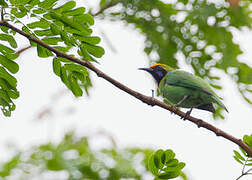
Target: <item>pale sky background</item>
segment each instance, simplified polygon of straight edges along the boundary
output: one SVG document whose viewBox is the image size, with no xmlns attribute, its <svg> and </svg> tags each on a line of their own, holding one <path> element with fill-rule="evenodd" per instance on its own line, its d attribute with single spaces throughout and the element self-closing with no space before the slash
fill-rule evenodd
<svg viewBox="0 0 252 180">
<path fill-rule="evenodd" d="M 7 160 L 13 153 L 6 145 L 15 145 L 17 149 L 24 150 L 32 146 L 50 141 L 57 142 L 62 138 L 63 134 L 74 128 L 79 135 L 89 135 L 100 130 L 103 130 L 113 135 L 120 147 L 137 146 L 141 147 L 171 149 L 175 152 L 178 159 L 186 163 L 184 170 L 191 180 L 217 180 L 222 179 L 233 180 L 241 174 L 242 166 L 233 159 L 233 149 L 239 149 L 236 145 L 220 137 L 216 137 L 214 133 L 196 126 L 188 121 L 182 121 L 178 116 L 172 115 L 167 111 L 157 107 L 152 107 L 147 105 L 116 88 L 111 84 L 91 73 L 93 85 L 89 97 L 85 96 L 77 99 L 70 93 L 66 91 L 66 88 L 58 77 L 53 74 L 51 59 L 42 59 L 37 57 L 35 49 L 30 49 L 23 53 L 17 60 L 20 66 L 20 70 L 16 76 L 18 80 L 18 88 L 20 92 L 20 98 L 15 101 L 17 108 L 13 113 L 11 118 L 7 118 L 0 114 L 0 161 Z M 105 32 L 117 50 L 116 54 L 112 52 L 103 40 L 101 44 L 105 49 L 106 53 L 100 60 L 100 65 L 95 64 L 100 69 L 119 81 L 131 88 L 146 95 L 151 95 L 151 89 L 155 88 L 155 83 L 149 74 L 137 70 L 137 68 L 149 66 L 149 62 L 143 51 L 145 37 L 123 23 L 96 20 L 93 33 L 101 37 L 101 30 Z M 225 114 L 226 120 L 213 121 L 207 111 L 194 110 L 192 115 L 196 117 L 201 118 L 236 137 L 241 137 L 245 134 L 252 134 L 251 107 L 242 100 L 232 80 L 220 72 L 216 72 L 222 75 L 221 81 L 225 89 L 216 93 L 224 98 L 224 102 L 230 113 Z M 240 43 L 245 53 L 240 60 L 252 60 L 252 33 L 246 29 L 241 32 L 235 32 L 235 41 Z M 48 108 L 52 110 L 52 114 L 46 116 L 39 120 L 38 113 Z M 91 144 L 94 148 L 103 147 L 106 143 L 101 138 L 99 141 Z M 94 6 L 99 1 L 95 0 L 84 1 L 90 6 Z M 21 48 L 29 42 L 20 37 Z M 246 176 L 242 180 L 251 180 L 252 176 Z M 184 66 L 184 70 L 191 70 Z M 58 96 L 63 92 L 64 96 Z"/>
</svg>

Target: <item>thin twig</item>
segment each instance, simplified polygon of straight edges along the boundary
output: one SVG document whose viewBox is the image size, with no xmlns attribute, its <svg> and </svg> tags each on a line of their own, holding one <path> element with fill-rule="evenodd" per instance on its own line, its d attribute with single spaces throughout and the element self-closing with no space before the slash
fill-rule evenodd
<svg viewBox="0 0 252 180">
<path fill-rule="evenodd" d="M 244 176 L 243 172 L 239 177 L 234 180 L 239 180 L 240 178 Z"/>
<path fill-rule="evenodd" d="M 247 172 L 248 174 L 252 174 L 248 172 L 252 171 L 252 168 L 250 168 Z"/>
<path fill-rule="evenodd" d="M 212 125 L 200 119 L 191 116 L 187 116 L 185 115 L 187 114 L 183 112 L 174 107 L 168 105 L 152 97 L 146 96 L 140 93 L 129 88 L 98 69 L 92 63 L 88 61 L 84 61 L 64 53 L 52 47 L 40 40 L 22 31 L 5 21 L 0 21 L 0 25 L 7 27 L 24 36 L 30 40 L 44 47 L 53 52 L 57 56 L 65 58 L 71 61 L 86 67 L 97 74 L 97 76 L 102 78 L 106 80 L 118 88 L 136 98 L 142 101 L 142 102 L 152 106 L 158 106 L 162 108 L 170 111 L 174 113 L 182 118 L 187 117 L 184 119 L 196 124 L 199 128 L 203 127 L 215 133 L 217 135 L 215 136 L 220 136 L 236 144 L 242 148 L 247 152 L 247 155 L 252 157 L 252 149 L 240 139 L 235 138 L 235 137 Z"/>
<path fill-rule="evenodd" d="M 96 16 L 102 13 L 107 9 L 114 6 L 120 2 L 111 2 L 102 7 L 101 8 L 99 11 L 92 15 L 95 16 Z"/>
<path fill-rule="evenodd" d="M 245 167 L 249 157 L 247 157 L 243 166 L 242 171 L 242 175 L 244 173 Z"/>
<path fill-rule="evenodd" d="M 242 172 L 242 174 L 235 180 L 238 180 L 242 177 L 246 175 L 251 175 L 252 173 L 249 173 L 252 169 L 250 169 L 245 172 L 244 173 L 246 165 L 246 164 L 249 158 L 250 157 L 247 157 L 243 165 Z"/>
<path fill-rule="evenodd" d="M 106 34 L 103 30 L 100 30 L 101 34 L 101 36 L 102 36 L 105 43 L 106 43 L 113 53 L 117 53 L 117 50 L 116 49 L 113 45 L 113 44 Z"/>
<path fill-rule="evenodd" d="M 250 173 L 248 172 L 252 169 L 249 169 L 249 170 L 241 174 L 236 180 L 238 180 L 242 177 L 246 175 L 252 175 L 252 173 Z"/>
<path fill-rule="evenodd" d="M 22 48 L 15 53 L 17 54 L 21 55 L 20 54 L 28 49 L 29 49 L 33 46 L 30 45 L 29 46 Z"/>
</svg>

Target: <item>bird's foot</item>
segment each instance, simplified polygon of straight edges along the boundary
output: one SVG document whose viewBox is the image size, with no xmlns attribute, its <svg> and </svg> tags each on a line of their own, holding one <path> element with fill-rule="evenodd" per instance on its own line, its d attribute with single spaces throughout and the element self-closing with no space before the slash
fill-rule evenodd
<svg viewBox="0 0 252 180">
<path fill-rule="evenodd" d="M 154 98 L 154 89 L 151 89 L 152 94 L 152 98 Z"/>
<path fill-rule="evenodd" d="M 190 109 L 190 110 L 186 112 L 185 116 L 181 117 L 181 119 L 185 120 L 189 117 L 191 113 L 193 108 Z"/>
<path fill-rule="evenodd" d="M 181 109 L 179 107 L 175 105 L 175 107 L 174 105 L 175 110 L 174 112 L 171 113 L 175 113 L 179 111 Z"/>
</svg>

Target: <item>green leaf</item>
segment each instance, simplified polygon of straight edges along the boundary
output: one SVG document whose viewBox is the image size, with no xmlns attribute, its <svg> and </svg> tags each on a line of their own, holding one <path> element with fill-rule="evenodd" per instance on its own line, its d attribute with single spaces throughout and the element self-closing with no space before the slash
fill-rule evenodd
<svg viewBox="0 0 252 180">
<path fill-rule="evenodd" d="M 27 3 L 33 6 L 38 5 L 40 2 L 40 0 L 31 0 Z"/>
<path fill-rule="evenodd" d="M 247 156 L 247 154 L 245 150 L 239 146 L 240 151 L 242 152 L 244 156 Z"/>
<path fill-rule="evenodd" d="M 52 24 L 50 25 L 50 29 L 54 36 L 55 35 L 59 35 L 61 33 L 61 29 L 56 25 Z"/>
<path fill-rule="evenodd" d="M 27 15 L 27 12 L 25 8 L 21 6 L 22 7 L 16 8 L 12 8 L 11 10 L 11 14 L 14 14 L 17 18 L 21 18 Z"/>
<path fill-rule="evenodd" d="M 101 39 L 99 37 L 95 36 L 91 37 L 92 36 L 82 36 L 74 35 L 74 37 L 80 40 L 80 41 L 95 45 L 96 44 L 100 43 Z"/>
<path fill-rule="evenodd" d="M 43 14 L 48 11 L 41 9 L 34 9 L 32 12 L 35 14 Z M 36 17 L 36 16 L 37 15 L 33 16 Z"/>
<path fill-rule="evenodd" d="M 87 50 L 84 48 L 83 43 L 80 48 L 80 52 L 79 50 L 78 53 L 81 57 L 82 56 L 84 57 L 81 59 L 89 61 L 93 61 L 98 62 L 89 54 L 88 54 Z"/>
<path fill-rule="evenodd" d="M 244 63 L 240 63 L 239 66 L 239 70 L 237 74 L 239 77 L 239 82 L 246 84 L 251 84 L 252 82 L 252 76 L 251 78 L 252 72 L 252 68 L 248 66 L 248 65 Z"/>
<path fill-rule="evenodd" d="M 8 34 L 9 28 L 4 26 L 0 26 L 0 28 L 4 33 Z"/>
<path fill-rule="evenodd" d="M 2 44 L 0 44 L 0 52 L 4 54 L 10 53 L 14 53 L 16 51 Z"/>
<path fill-rule="evenodd" d="M 216 89 L 221 90 L 223 88 L 221 86 L 211 83 L 209 84 Z"/>
<path fill-rule="evenodd" d="M 240 154 L 238 151 L 234 150 L 233 153 L 234 151 L 235 156 L 239 159 L 243 161 L 245 161 L 245 160 Z"/>
<path fill-rule="evenodd" d="M 61 65 L 60 61 L 56 58 L 54 58 L 53 61 L 53 70 L 56 75 L 59 76 L 61 75 Z"/>
<path fill-rule="evenodd" d="M 83 93 L 82 90 L 77 82 L 77 80 L 74 76 L 70 75 L 69 77 L 70 77 L 69 81 L 70 83 L 71 89 L 73 93 L 76 97 L 82 96 Z"/>
<path fill-rule="evenodd" d="M 19 93 L 16 89 L 16 88 L 10 85 L 5 79 L 1 78 L 0 79 L 0 85 L 3 90 L 7 91 L 8 95 L 12 98 L 16 99 L 19 95 Z"/>
<path fill-rule="evenodd" d="M 162 161 L 164 164 L 168 161 L 174 158 L 175 157 L 175 153 L 171 150 L 169 149 L 165 151 L 164 152 L 162 156 Z"/>
<path fill-rule="evenodd" d="M 5 67 L 12 73 L 17 73 L 19 69 L 19 67 L 17 63 L 9 59 L 4 56 L 0 55 L 0 64 L 1 64 Z"/>
<path fill-rule="evenodd" d="M 100 0 L 99 6 L 101 7 L 105 6 L 108 2 L 108 0 Z"/>
<path fill-rule="evenodd" d="M 58 0 L 45 0 L 41 2 L 38 4 L 39 7 L 44 8 L 50 9 L 56 4 L 54 3 Z"/>
<path fill-rule="evenodd" d="M 240 161 L 240 159 L 235 156 L 233 156 L 235 160 L 239 163 L 243 165 L 244 163 Z"/>
<path fill-rule="evenodd" d="M 243 137 L 243 141 L 251 148 L 252 148 L 252 134 L 251 136 L 247 135 L 244 135 Z"/>
<path fill-rule="evenodd" d="M 72 71 L 72 75 L 76 78 L 80 80 L 83 84 L 84 81 L 85 83 L 86 77 L 83 72 Z"/>
<path fill-rule="evenodd" d="M 7 93 L 8 94 L 10 98 L 15 99 L 17 99 L 19 96 L 19 92 L 15 90 L 8 90 Z"/>
<path fill-rule="evenodd" d="M 30 0 L 10 0 L 11 4 L 23 5 L 27 5 L 25 4 L 29 3 Z"/>
<path fill-rule="evenodd" d="M 22 32 L 23 31 L 28 34 L 32 34 L 30 30 L 27 26 L 24 25 L 22 28 Z"/>
<path fill-rule="evenodd" d="M 7 72 L 4 68 L 0 66 L 0 77 L 4 79 L 14 88 L 16 88 L 17 84 L 17 82 L 16 78 L 15 78 Z"/>
<path fill-rule="evenodd" d="M 28 27 L 32 29 L 37 28 L 39 28 L 46 29 L 50 27 L 50 22 L 49 22 L 46 20 L 41 18 L 40 21 L 33 22 L 29 24 L 27 24 Z"/>
<path fill-rule="evenodd" d="M 67 70 L 81 72 L 86 72 L 87 71 L 85 67 L 80 65 L 74 64 L 66 64 L 64 65 Z"/>
<path fill-rule="evenodd" d="M 0 0 L 0 5 L 4 7 L 8 7 L 8 5 L 4 0 Z"/>
<path fill-rule="evenodd" d="M 65 58 L 61 57 L 55 57 L 56 59 L 62 62 L 69 63 L 73 63 L 71 61 Z"/>
<path fill-rule="evenodd" d="M 69 33 L 82 36 L 90 35 L 92 31 L 90 31 L 85 28 L 82 29 L 82 31 L 75 29 L 74 29 L 70 27 L 65 27 L 64 30 Z"/>
<path fill-rule="evenodd" d="M 177 177 L 182 173 L 179 171 L 176 171 L 172 172 L 167 172 L 161 173 L 158 177 L 158 178 L 163 179 L 172 179 Z"/>
<path fill-rule="evenodd" d="M 54 13 L 50 15 L 52 16 L 52 17 L 60 21 L 65 24 L 66 28 L 68 26 L 74 29 L 81 31 L 84 29 L 86 29 L 84 28 L 86 27 L 81 24 L 73 21 L 73 19 L 71 19 L 63 14 L 64 15 Z"/>
<path fill-rule="evenodd" d="M 73 9 L 73 10 L 66 11 L 63 13 L 67 16 L 74 16 L 84 14 L 85 10 L 85 8 L 84 7 L 80 7 L 80 8 Z"/>
<path fill-rule="evenodd" d="M 53 11 L 50 11 L 44 14 L 43 15 L 43 16 L 45 19 L 55 21 L 55 19 L 51 16 L 53 13 Z M 55 23 L 55 22 L 54 21 L 54 23 Z"/>
<path fill-rule="evenodd" d="M 71 46 L 64 47 L 60 46 L 54 46 L 54 48 L 62 52 L 67 53 L 71 48 Z"/>
<path fill-rule="evenodd" d="M 182 171 L 181 170 L 185 167 L 185 163 L 182 162 L 176 163 L 177 164 L 172 166 L 168 166 L 162 170 L 166 171 L 165 172 Z"/>
<path fill-rule="evenodd" d="M 11 175 L 11 171 L 17 167 L 20 162 L 20 154 L 16 155 L 15 155 L 11 160 L 4 164 L 1 170 L 0 176 L 3 177 L 3 178 Z"/>
<path fill-rule="evenodd" d="M 72 41 L 69 36 L 68 36 L 66 32 L 62 31 L 61 30 L 60 36 L 62 40 L 63 40 L 66 45 L 70 46 L 74 46 L 75 45 L 75 41 Z"/>
<path fill-rule="evenodd" d="M 91 26 L 92 25 L 94 25 L 94 21 L 93 17 L 89 14 L 81 14 L 83 15 L 74 16 L 74 21 L 80 23 L 87 23 Z"/>
<path fill-rule="evenodd" d="M 7 90 L 11 89 L 13 87 L 9 87 L 8 82 L 4 79 L 0 78 L 0 85 L 2 89 Z"/>
<path fill-rule="evenodd" d="M 178 165 L 179 161 L 176 159 L 173 159 L 169 160 L 167 163 L 166 161 L 166 166 L 169 167 L 174 167 Z"/>
<path fill-rule="evenodd" d="M 148 161 L 148 168 L 151 172 L 153 175 L 158 175 L 158 169 L 155 164 L 154 161 L 154 152 L 150 157 Z"/>
<path fill-rule="evenodd" d="M 5 34 L 0 34 L 0 40 L 7 41 L 13 48 L 17 48 L 17 44 L 15 40 L 11 35 Z"/>
<path fill-rule="evenodd" d="M 53 56 L 53 53 L 49 50 L 38 44 L 37 45 L 37 52 L 39 57 L 44 58 L 51 56 Z"/>
<path fill-rule="evenodd" d="M 156 151 L 154 155 L 154 160 L 155 166 L 159 169 L 163 168 L 164 164 L 162 162 L 162 158 L 164 151 L 161 149 L 160 149 Z"/>
<path fill-rule="evenodd" d="M 65 15 L 65 12 L 63 11 L 67 11 L 72 9 L 76 6 L 76 2 L 74 1 L 70 1 L 68 2 L 67 2 L 61 6 L 55 9 L 53 9 L 57 12 L 64 12 Z"/>
<path fill-rule="evenodd" d="M 67 72 L 64 66 L 61 66 L 61 68 L 60 72 L 61 72 L 60 76 L 63 83 L 70 89 L 71 89 L 71 88 L 68 78 Z"/>
<path fill-rule="evenodd" d="M 52 29 L 48 29 L 44 30 L 35 30 L 34 33 L 39 36 L 53 36 L 54 35 L 51 30 Z"/>
<path fill-rule="evenodd" d="M 0 97 L 5 100 L 8 104 L 11 103 L 12 103 L 12 102 L 5 90 L 0 89 Z"/>
<path fill-rule="evenodd" d="M 103 48 L 99 46 L 89 44 L 85 43 L 82 44 L 85 49 L 91 54 L 96 57 L 99 58 L 103 56 L 105 52 Z"/>
<path fill-rule="evenodd" d="M 50 45 L 57 45 L 58 43 L 63 41 L 61 38 L 57 37 L 52 37 L 48 38 L 44 38 L 41 40 Z"/>
</svg>

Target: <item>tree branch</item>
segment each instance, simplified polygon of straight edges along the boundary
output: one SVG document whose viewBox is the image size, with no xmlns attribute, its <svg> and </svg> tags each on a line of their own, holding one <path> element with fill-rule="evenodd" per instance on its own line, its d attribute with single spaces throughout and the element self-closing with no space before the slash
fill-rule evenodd
<svg viewBox="0 0 252 180">
<path fill-rule="evenodd" d="M 96 16 L 102 13 L 107 9 L 114 6 L 120 2 L 111 2 L 106 5 L 102 7 L 101 8 L 99 11 L 92 15 L 95 16 Z"/>
<path fill-rule="evenodd" d="M 19 55 L 23 52 L 31 48 L 33 46 L 30 45 L 28 46 L 27 46 L 17 51 L 16 54 L 20 54 Z"/>
<path fill-rule="evenodd" d="M 108 75 L 104 73 L 94 66 L 91 62 L 87 61 L 84 61 L 64 53 L 48 45 L 42 41 L 22 31 L 5 21 L 0 21 L 0 25 L 3 26 L 7 27 L 11 29 L 32 41 L 42 46 L 55 53 L 55 55 L 61 57 L 69 59 L 71 61 L 86 67 L 97 74 L 97 76 L 102 78 L 106 80 L 118 88 L 136 98 L 142 101 L 142 102 L 152 106 L 158 106 L 169 111 L 174 113 L 182 118 L 186 117 L 185 119 L 197 125 L 199 128 L 202 127 L 211 131 L 215 133 L 217 135 L 215 136 L 220 136 L 236 144 L 242 148 L 246 151 L 248 156 L 252 156 L 252 149 L 240 139 L 238 139 L 233 136 L 202 120 L 191 116 L 186 116 L 186 113 L 180 111 L 176 108 L 162 102 L 152 97 L 146 96 L 140 93 L 129 88 L 123 84 L 114 79 Z"/>
</svg>

